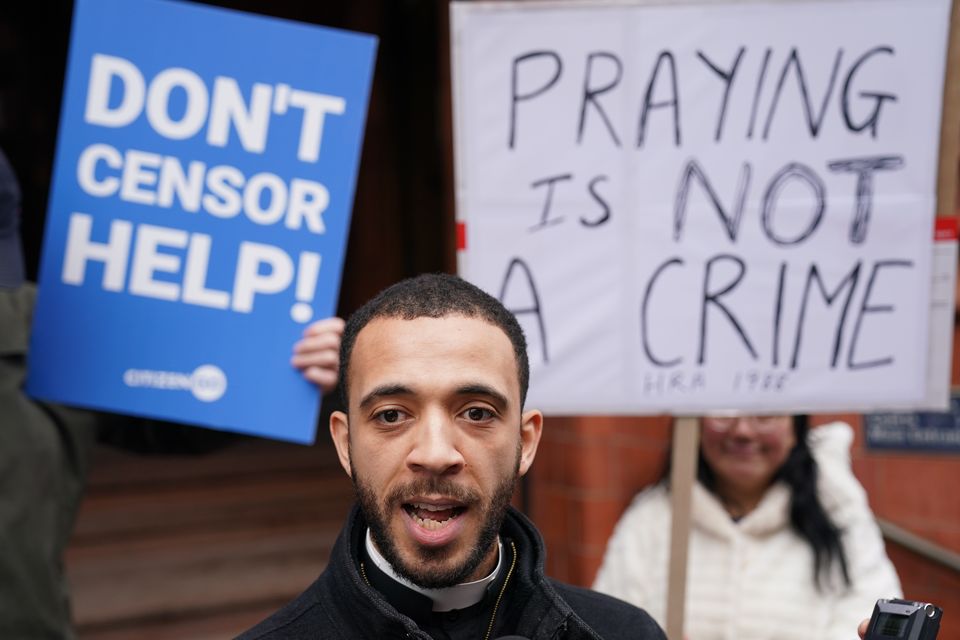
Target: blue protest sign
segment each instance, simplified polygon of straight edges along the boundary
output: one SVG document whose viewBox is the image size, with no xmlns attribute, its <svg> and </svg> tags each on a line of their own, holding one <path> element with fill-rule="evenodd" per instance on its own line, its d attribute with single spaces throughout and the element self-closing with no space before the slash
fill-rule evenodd
<svg viewBox="0 0 960 640">
<path fill-rule="evenodd" d="M 289 365 L 292 346 L 309 322 L 335 313 L 376 45 L 371 36 L 186 3 L 161 0 L 77 0 L 44 243 L 27 390 L 34 396 L 64 403 L 178 421 L 299 442 L 313 441 L 319 393 Z"/>
</svg>

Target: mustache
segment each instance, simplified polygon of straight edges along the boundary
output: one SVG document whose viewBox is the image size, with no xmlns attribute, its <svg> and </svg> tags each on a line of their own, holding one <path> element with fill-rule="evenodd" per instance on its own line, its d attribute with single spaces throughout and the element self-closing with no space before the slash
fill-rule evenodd
<svg viewBox="0 0 960 640">
<path fill-rule="evenodd" d="M 385 504 L 410 502 L 414 498 L 426 495 L 441 495 L 454 500 L 464 505 L 476 504 L 482 501 L 482 496 L 478 491 L 464 487 L 449 479 L 434 477 L 424 477 L 394 487 L 385 497 Z"/>
</svg>

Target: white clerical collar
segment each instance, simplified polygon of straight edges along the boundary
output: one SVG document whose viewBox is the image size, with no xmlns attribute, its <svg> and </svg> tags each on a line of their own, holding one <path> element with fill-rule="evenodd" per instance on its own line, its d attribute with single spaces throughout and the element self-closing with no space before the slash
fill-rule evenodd
<svg viewBox="0 0 960 640">
<path fill-rule="evenodd" d="M 503 546 L 498 537 L 498 561 L 492 572 L 484 578 L 471 582 L 459 584 L 448 588 L 438 589 L 427 589 L 414 584 L 396 574 L 392 567 L 376 548 L 373 543 L 369 528 L 366 533 L 365 548 L 372 561 L 386 575 L 406 587 L 429 598 L 433 601 L 433 611 L 442 612 L 458 609 L 464 609 L 481 601 L 488 585 L 494 581 L 500 569 L 503 557 Z"/>
</svg>

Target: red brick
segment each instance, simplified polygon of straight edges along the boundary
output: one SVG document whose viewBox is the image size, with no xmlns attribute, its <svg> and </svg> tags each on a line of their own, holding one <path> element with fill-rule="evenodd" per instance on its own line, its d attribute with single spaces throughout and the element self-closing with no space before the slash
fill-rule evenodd
<svg viewBox="0 0 960 640">
<path fill-rule="evenodd" d="M 614 461 L 614 485 L 616 489 L 616 494 L 621 497 L 631 497 L 644 487 L 656 482 L 662 474 L 668 454 L 666 450 L 649 446 L 623 445 L 616 450 Z"/>
<path fill-rule="evenodd" d="M 932 602 L 943 608 L 945 612 L 938 640 L 960 640 L 960 618 L 949 613 L 960 611 L 960 574 L 936 564 L 895 544 L 888 544 L 888 552 L 899 574 L 906 598 L 926 602 Z"/>
<path fill-rule="evenodd" d="M 854 474 L 861 483 L 866 492 L 872 506 L 878 503 L 882 498 L 881 494 L 883 487 L 883 474 L 887 460 L 881 456 L 868 454 L 864 454 L 859 456 L 855 456 L 852 461 Z"/>
<path fill-rule="evenodd" d="M 614 436 L 623 423 L 628 423 L 631 419 L 613 416 L 585 416 L 577 419 L 574 427 L 575 435 L 578 442 L 589 442 L 597 439 L 608 440 Z"/>
<path fill-rule="evenodd" d="M 565 486 L 576 489 L 609 492 L 614 489 L 614 476 L 612 468 L 612 462 L 613 448 L 609 440 L 599 438 L 577 444 L 573 450 L 569 451 L 565 459 L 566 465 L 566 479 Z"/>
<path fill-rule="evenodd" d="M 545 569 L 547 575 L 568 583 L 570 582 L 570 572 L 568 568 L 568 556 L 565 554 L 552 554 L 548 553 Z"/>
<path fill-rule="evenodd" d="M 574 552 L 571 556 L 567 581 L 573 584 L 585 587 L 590 587 L 602 560 L 602 556 L 592 553 Z"/>
<path fill-rule="evenodd" d="M 536 458 L 530 471 L 536 479 L 550 485 L 560 486 L 564 484 L 566 478 L 567 456 L 571 449 L 569 443 L 560 438 L 541 438 Z"/>
<path fill-rule="evenodd" d="M 938 534 L 938 538 L 937 543 L 957 553 L 960 553 L 960 522 L 954 521 L 952 528 L 941 530 Z M 957 575 L 958 579 L 960 579 L 960 574 Z"/>
<path fill-rule="evenodd" d="M 646 416 L 644 417 L 632 417 L 628 419 L 621 419 L 617 425 L 616 434 L 621 441 L 629 441 L 639 443 L 646 443 L 665 446 L 670 443 L 674 418 L 667 416 Z"/>
<path fill-rule="evenodd" d="M 531 496 L 532 512 L 530 516 L 536 524 L 547 544 L 547 548 L 553 550 L 554 554 L 562 551 L 554 545 L 565 545 L 566 537 L 569 527 L 570 500 L 562 489 L 537 485 L 532 485 L 531 490 Z"/>
<path fill-rule="evenodd" d="M 589 551 L 602 555 L 603 551 L 616 523 L 622 514 L 623 508 L 619 500 L 574 500 L 569 504 L 574 511 L 569 515 L 577 524 L 575 528 L 578 533 L 573 542 L 582 551 Z"/>
<path fill-rule="evenodd" d="M 956 479 L 960 477 L 960 459 L 929 455 L 904 455 L 890 459 L 883 465 L 878 495 L 872 501 L 876 513 L 912 530 L 939 530 L 952 529 L 960 525 L 960 491 L 955 490 Z"/>
<path fill-rule="evenodd" d="M 566 416 L 552 416 L 544 418 L 543 437 L 557 437 L 564 438 L 569 437 L 570 433 L 574 428 L 579 418 Z"/>
</svg>

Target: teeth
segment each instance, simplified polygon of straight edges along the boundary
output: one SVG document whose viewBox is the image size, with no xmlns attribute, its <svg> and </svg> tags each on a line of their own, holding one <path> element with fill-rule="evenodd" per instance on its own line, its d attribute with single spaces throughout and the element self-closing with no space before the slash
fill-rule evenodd
<svg viewBox="0 0 960 640">
<path fill-rule="evenodd" d="M 415 522 L 420 526 L 425 529 L 433 531 L 441 529 L 449 523 L 453 518 L 449 518 L 443 521 L 438 521 L 430 519 L 423 519 L 415 514 L 411 514 Z"/>
<path fill-rule="evenodd" d="M 440 511 L 453 508 L 454 507 L 448 506 L 435 505 L 420 503 L 414 503 L 413 506 L 418 509 L 421 509 L 433 512 L 436 511 Z"/>
<path fill-rule="evenodd" d="M 451 521 L 459 516 L 462 510 L 453 505 L 448 504 L 436 505 L 424 503 L 408 503 L 406 510 L 417 525 L 428 531 L 436 531 L 448 525 Z M 421 517 L 421 514 L 427 517 Z"/>
</svg>

